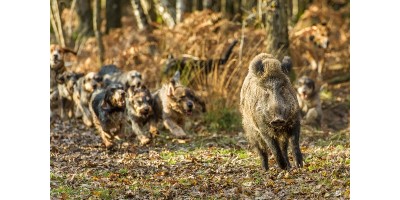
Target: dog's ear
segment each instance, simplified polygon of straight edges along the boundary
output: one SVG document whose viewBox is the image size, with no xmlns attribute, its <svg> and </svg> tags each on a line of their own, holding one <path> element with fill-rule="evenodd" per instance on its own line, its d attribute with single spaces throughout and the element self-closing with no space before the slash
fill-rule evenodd
<svg viewBox="0 0 400 200">
<path fill-rule="evenodd" d="M 59 50 L 63 53 L 73 53 L 71 54 L 76 55 L 78 54 L 74 51 L 68 48 L 62 48 Z"/>
<path fill-rule="evenodd" d="M 64 74 L 61 74 L 57 76 L 56 80 L 58 84 L 63 84 L 65 82 L 65 78 Z"/>
<path fill-rule="evenodd" d="M 103 77 L 96 74 L 94 77 L 94 79 L 98 82 L 102 82 L 103 78 Z"/>
<path fill-rule="evenodd" d="M 78 79 L 84 76 L 86 74 L 82 73 L 77 73 L 76 76 L 77 80 Z"/>
<path fill-rule="evenodd" d="M 101 108 L 105 110 L 109 110 L 110 108 L 109 102 L 108 104 L 106 100 L 103 100 L 102 105 L 101 103 Z"/>
<path fill-rule="evenodd" d="M 173 96 L 176 84 L 177 83 L 173 80 L 172 79 L 168 85 L 167 94 L 167 96 Z"/>
<path fill-rule="evenodd" d="M 106 110 L 111 108 L 110 104 L 109 103 L 111 99 L 111 97 L 113 93 L 111 89 L 107 89 L 105 93 L 105 95 L 103 101 L 101 105 L 101 108 Z"/>
<path fill-rule="evenodd" d="M 310 35 L 309 38 L 310 41 L 313 41 L 315 37 L 314 35 Z"/>
</svg>

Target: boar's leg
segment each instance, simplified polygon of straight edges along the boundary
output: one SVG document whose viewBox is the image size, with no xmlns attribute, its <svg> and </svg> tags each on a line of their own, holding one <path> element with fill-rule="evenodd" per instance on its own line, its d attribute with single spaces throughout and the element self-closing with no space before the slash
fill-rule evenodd
<svg viewBox="0 0 400 200">
<path fill-rule="evenodd" d="M 277 139 L 266 136 L 266 141 L 272 152 L 278 164 L 278 166 L 282 169 L 287 169 L 288 167 L 284 157 L 283 158 L 282 152 L 279 146 Z"/>
<path fill-rule="evenodd" d="M 294 157 L 295 163 L 297 167 L 302 167 L 303 165 L 303 161 L 302 154 L 300 150 L 299 144 L 300 130 L 300 124 L 297 124 L 292 131 L 292 134 L 290 138 L 290 144 L 292 152 Z"/>
<path fill-rule="evenodd" d="M 262 166 L 267 172 L 269 168 L 268 165 L 268 153 L 266 149 L 266 144 L 262 145 L 261 144 L 257 144 L 256 147 L 256 149 L 259 155 L 261 160 Z"/>
<path fill-rule="evenodd" d="M 288 143 L 289 143 L 288 139 L 284 138 L 286 139 L 284 139 L 280 141 L 280 145 L 279 145 L 281 148 L 283 157 L 287 165 L 288 170 L 291 167 L 288 156 Z"/>
</svg>

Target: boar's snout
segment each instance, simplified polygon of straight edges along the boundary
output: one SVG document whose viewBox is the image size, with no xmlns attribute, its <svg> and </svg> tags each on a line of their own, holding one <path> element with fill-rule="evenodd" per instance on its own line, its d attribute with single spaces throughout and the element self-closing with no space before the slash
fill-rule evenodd
<svg viewBox="0 0 400 200">
<path fill-rule="evenodd" d="M 276 118 L 270 122 L 270 125 L 274 127 L 280 127 L 285 125 L 286 122 L 287 121 L 281 118 Z"/>
</svg>

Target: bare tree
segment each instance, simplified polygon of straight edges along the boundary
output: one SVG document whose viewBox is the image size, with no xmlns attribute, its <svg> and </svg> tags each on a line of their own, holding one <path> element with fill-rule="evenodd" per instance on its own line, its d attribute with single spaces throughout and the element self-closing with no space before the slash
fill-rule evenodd
<svg viewBox="0 0 400 200">
<path fill-rule="evenodd" d="M 176 3 L 176 22 L 178 23 L 182 21 L 183 20 L 183 16 L 186 10 L 186 1 L 184 0 L 177 0 Z"/>
<path fill-rule="evenodd" d="M 79 19 L 79 23 L 78 32 L 86 36 L 92 36 L 94 32 L 93 31 L 93 17 L 90 0 L 79 0 L 75 3 L 77 3 L 76 7 L 76 11 Z"/>
<path fill-rule="evenodd" d="M 268 2 L 267 14 L 265 23 L 267 34 L 269 37 L 270 44 L 267 48 L 267 51 L 278 55 L 278 57 L 283 57 L 284 55 L 288 55 L 289 40 L 288 39 L 288 23 L 286 11 L 287 11 L 285 4 L 287 0 L 272 0 Z"/>
<path fill-rule="evenodd" d="M 139 30 L 144 30 L 148 28 L 148 23 L 145 16 L 144 11 L 140 2 L 140 0 L 131 0 L 131 3 L 133 7 L 133 11 L 137 22 L 137 27 L 138 25 Z"/>
<path fill-rule="evenodd" d="M 53 27 L 54 33 L 55 31 L 56 38 L 59 44 L 63 47 L 65 47 L 64 32 L 62 26 L 58 2 L 57 0 L 53 0 L 49 3 L 51 3 L 51 10 L 50 14 L 51 18 L 51 23 Z"/>
<path fill-rule="evenodd" d="M 213 1 L 211 0 L 203 0 L 203 9 L 211 9 L 212 7 L 212 5 Z"/>
<path fill-rule="evenodd" d="M 106 33 L 108 33 L 110 29 L 123 27 L 122 26 L 121 19 L 121 0 L 106 0 Z"/>
<path fill-rule="evenodd" d="M 93 28 L 95 31 L 95 35 L 98 46 L 98 50 L 99 60 L 100 65 L 103 65 L 104 57 L 104 46 L 103 44 L 101 30 L 100 31 L 101 25 L 101 19 L 100 15 L 101 5 L 101 0 L 94 0 L 93 17 Z"/>
<path fill-rule="evenodd" d="M 175 25 L 174 17 L 173 16 L 168 10 L 168 6 L 161 4 L 160 0 L 153 0 L 157 13 L 160 15 L 165 23 L 169 28 L 173 28 Z M 165 0 L 161 0 L 165 3 L 168 2 Z"/>
</svg>

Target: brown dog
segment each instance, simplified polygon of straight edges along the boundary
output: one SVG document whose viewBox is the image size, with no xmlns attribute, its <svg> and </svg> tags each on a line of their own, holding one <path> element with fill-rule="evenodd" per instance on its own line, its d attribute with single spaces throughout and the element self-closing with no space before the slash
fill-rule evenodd
<svg viewBox="0 0 400 200">
<path fill-rule="evenodd" d="M 65 121 L 68 118 L 72 118 L 74 107 L 73 97 L 74 87 L 75 86 L 77 81 L 82 75 L 83 74 L 78 74 L 73 72 L 65 71 L 65 72 L 57 76 L 59 98 L 58 96 L 59 103 L 60 115 L 61 119 Z"/>
<path fill-rule="evenodd" d="M 75 117 L 81 117 L 82 115 L 82 119 L 85 125 L 89 127 L 92 126 L 92 117 L 89 108 L 89 103 L 91 96 L 96 88 L 100 87 L 101 81 L 101 77 L 100 77 L 94 72 L 89 72 L 84 76 L 78 79 L 78 80 L 74 87 L 73 98 L 76 108 Z"/>
<path fill-rule="evenodd" d="M 92 116 L 94 125 L 101 137 L 107 149 L 112 148 L 114 145 L 113 140 L 121 133 L 125 119 L 125 107 L 126 107 L 125 103 L 126 99 L 125 96 L 125 92 L 121 84 L 111 84 L 105 89 L 99 89 L 95 91 L 92 95 L 89 107 Z"/>
<path fill-rule="evenodd" d="M 179 138 L 183 138 L 187 137 L 185 131 L 181 128 L 184 124 L 185 120 L 189 116 L 191 116 L 194 108 L 194 103 L 198 103 L 202 106 L 202 111 L 205 112 L 206 110 L 204 102 L 197 97 L 192 90 L 180 84 L 180 74 L 178 70 L 168 84 L 164 84 L 161 89 L 158 90 L 152 94 L 153 98 L 155 102 L 154 107 L 155 114 L 157 119 L 162 119 L 165 127 L 175 136 Z"/>
<path fill-rule="evenodd" d="M 67 53 L 71 53 L 75 55 L 77 53 L 67 48 L 63 48 L 58 45 L 53 44 L 51 45 L 50 46 L 50 100 L 51 120 L 55 114 L 54 110 L 56 110 L 58 105 L 57 103 L 59 98 L 58 85 L 57 81 L 57 77 L 66 71 L 66 69 L 64 63 L 64 54 Z"/>
<path fill-rule="evenodd" d="M 153 111 L 154 103 L 153 99 L 150 92 L 146 87 L 142 85 L 142 86 L 138 88 L 134 86 L 130 86 L 127 93 L 128 93 L 126 102 L 127 118 L 131 125 L 132 129 L 140 143 L 142 145 L 149 143 L 150 139 L 144 134 L 143 127 L 148 123 L 150 123 L 150 134 L 157 134 L 156 121 L 155 116 Z"/>
</svg>

